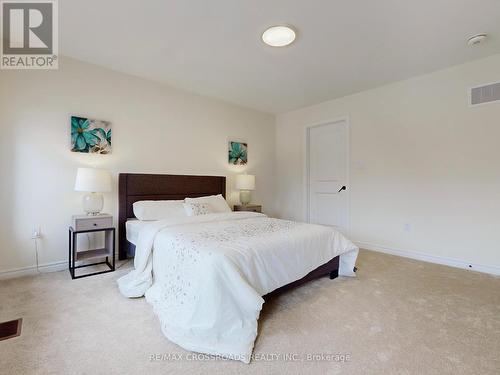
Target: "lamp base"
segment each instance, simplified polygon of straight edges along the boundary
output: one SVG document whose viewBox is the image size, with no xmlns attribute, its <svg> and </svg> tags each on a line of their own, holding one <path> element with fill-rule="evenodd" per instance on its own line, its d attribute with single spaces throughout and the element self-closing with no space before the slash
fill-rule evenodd
<svg viewBox="0 0 500 375">
<path fill-rule="evenodd" d="M 86 194 L 83 198 L 83 208 L 87 215 L 92 216 L 97 216 L 102 211 L 104 202 L 103 197 L 103 195 L 99 193 L 89 193 L 91 194 Z"/>
<path fill-rule="evenodd" d="M 240 200 L 241 204 L 245 206 L 249 204 L 251 200 L 251 191 L 247 190 L 241 190 L 240 193 Z"/>
</svg>

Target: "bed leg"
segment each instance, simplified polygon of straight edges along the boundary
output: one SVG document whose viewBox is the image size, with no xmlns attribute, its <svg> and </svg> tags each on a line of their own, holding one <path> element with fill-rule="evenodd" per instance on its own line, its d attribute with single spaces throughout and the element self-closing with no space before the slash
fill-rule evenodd
<svg viewBox="0 0 500 375">
<path fill-rule="evenodd" d="M 332 279 L 332 280 L 338 277 L 338 270 L 333 270 L 335 271 L 331 271 L 329 275 L 330 279 Z"/>
</svg>

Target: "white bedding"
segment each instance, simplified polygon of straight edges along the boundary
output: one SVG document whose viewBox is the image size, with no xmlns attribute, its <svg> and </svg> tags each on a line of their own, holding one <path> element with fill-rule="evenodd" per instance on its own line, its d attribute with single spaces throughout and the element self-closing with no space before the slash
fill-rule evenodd
<svg viewBox="0 0 500 375">
<path fill-rule="evenodd" d="M 257 320 L 264 301 L 261 296 L 300 278 L 340 254 L 339 275 L 354 276 L 353 268 L 358 254 L 358 248 L 338 232 L 329 227 L 273 219 L 261 214 L 249 212 L 235 212 L 204 215 L 172 220 L 164 220 L 147 224 L 139 234 L 134 262 L 135 270 L 117 280 L 121 293 L 128 297 L 139 297 L 145 294 L 147 300 L 153 307 L 160 320 L 163 332 L 170 340 L 189 350 L 232 358 L 249 363 L 257 331 Z"/>
<path fill-rule="evenodd" d="M 145 227 L 152 223 L 151 221 L 145 221 L 134 219 L 128 219 L 125 224 L 126 228 L 126 239 L 131 243 L 135 245 L 137 244 L 138 239 L 140 231 Z"/>
</svg>

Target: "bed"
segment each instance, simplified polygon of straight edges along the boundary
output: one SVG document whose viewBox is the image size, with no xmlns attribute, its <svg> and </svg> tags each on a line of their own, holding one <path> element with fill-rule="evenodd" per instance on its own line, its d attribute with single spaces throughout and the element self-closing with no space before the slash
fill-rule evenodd
<svg viewBox="0 0 500 375">
<path fill-rule="evenodd" d="M 181 199 L 188 197 L 199 197 L 203 196 L 221 194 L 225 197 L 226 193 L 226 178 L 219 176 L 200 176 L 178 175 L 148 174 L 129 174 L 121 173 L 119 177 L 119 221 L 118 225 L 119 247 L 119 259 L 124 260 L 135 255 L 135 244 L 139 231 L 145 225 L 135 218 L 132 207 L 134 202 L 144 200 L 158 200 Z M 328 276 L 332 279 L 338 277 L 339 259 L 338 255 L 301 279 L 281 287 L 268 295 L 274 295 L 318 278 Z"/>
<path fill-rule="evenodd" d="M 149 174 L 119 174 L 119 259 L 135 256 L 133 271 L 119 280 L 120 291 L 126 297 L 140 297 L 144 295 L 159 317 L 163 333 L 172 341 L 189 350 L 249 362 L 257 332 L 257 322 L 263 302 L 268 296 L 320 277 L 336 278 L 340 272 L 347 276 L 354 276 L 353 270 L 358 250 L 350 241 L 331 228 L 269 218 L 261 214 L 248 212 L 222 213 L 187 218 L 181 222 L 165 220 L 155 223 L 142 223 L 134 218 L 132 206 L 134 202 L 146 200 L 175 200 L 221 194 L 225 196 L 225 177 L 211 176 L 161 175 Z M 308 252 L 317 248 L 322 250 Z"/>
</svg>

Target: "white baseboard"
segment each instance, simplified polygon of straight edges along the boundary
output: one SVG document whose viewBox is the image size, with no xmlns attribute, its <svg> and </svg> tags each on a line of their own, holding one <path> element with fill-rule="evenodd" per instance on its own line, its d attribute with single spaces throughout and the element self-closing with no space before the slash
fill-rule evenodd
<svg viewBox="0 0 500 375">
<path fill-rule="evenodd" d="M 26 276 L 35 275 L 39 273 L 47 273 L 60 271 L 64 270 L 68 270 L 68 260 L 55 261 L 57 262 L 45 263 L 38 266 L 38 272 L 36 265 L 29 266 L 10 270 L 0 271 L 0 280 L 2 280 L 20 277 Z M 119 254 L 117 249 L 114 254 L 117 262 Z"/>
<path fill-rule="evenodd" d="M 38 272 L 42 273 L 46 273 L 60 271 L 68 269 L 68 261 L 59 261 L 57 262 L 43 264 L 38 266 L 38 271 L 36 265 L 35 266 L 31 266 L 15 269 L 3 271 L 0 271 L 0 280 L 8 279 L 26 276 L 34 275 L 38 274 Z"/>
<path fill-rule="evenodd" d="M 451 258 L 436 256 L 424 253 L 412 251 L 391 248 L 362 241 L 355 241 L 355 244 L 359 247 L 364 249 L 413 259 L 464 269 L 500 276 L 500 267 L 494 266 L 489 266 L 467 262 Z M 36 275 L 37 273 L 36 265 L 27 267 L 4 271 L 0 271 L 0 280 L 32 275 Z M 67 260 L 43 264 L 38 267 L 40 273 L 56 272 L 57 271 L 67 270 L 68 267 Z"/>
<path fill-rule="evenodd" d="M 404 257 L 418 260 L 433 263 L 464 269 L 500 276 L 500 267 L 496 266 L 490 266 L 472 263 L 456 259 L 432 255 L 426 253 L 390 248 L 383 246 L 377 245 L 362 241 L 355 241 L 356 245 L 361 248 L 378 252 Z"/>
</svg>

